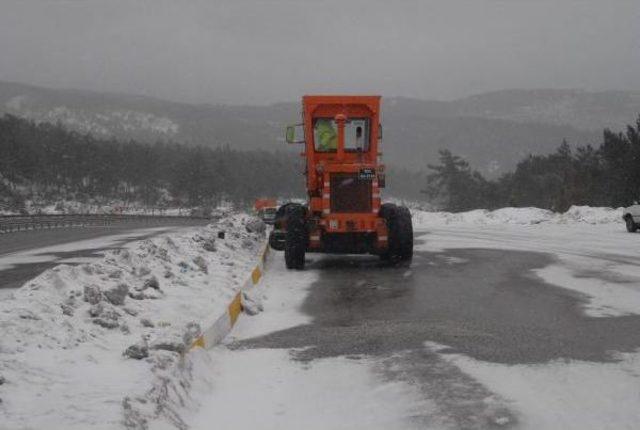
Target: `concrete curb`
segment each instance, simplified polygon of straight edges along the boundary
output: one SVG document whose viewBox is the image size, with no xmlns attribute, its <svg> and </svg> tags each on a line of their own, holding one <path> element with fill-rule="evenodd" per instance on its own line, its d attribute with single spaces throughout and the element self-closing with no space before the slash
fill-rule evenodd
<svg viewBox="0 0 640 430">
<path fill-rule="evenodd" d="M 255 266 L 248 278 L 228 305 L 225 313 L 221 316 L 196 339 L 191 346 L 190 350 L 197 348 L 209 349 L 222 341 L 227 334 L 231 331 L 243 309 L 242 301 L 244 292 L 258 284 L 264 273 L 266 260 L 269 253 L 269 245 L 266 244 L 260 255 L 259 263 Z"/>
</svg>

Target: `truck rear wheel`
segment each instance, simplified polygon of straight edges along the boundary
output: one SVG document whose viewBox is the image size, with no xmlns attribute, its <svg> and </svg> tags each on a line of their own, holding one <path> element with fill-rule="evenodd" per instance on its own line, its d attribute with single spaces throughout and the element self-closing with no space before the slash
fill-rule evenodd
<svg viewBox="0 0 640 430">
<path fill-rule="evenodd" d="M 284 249 L 286 268 L 300 270 L 304 269 L 305 259 L 305 254 L 307 246 L 308 237 L 305 218 L 305 211 L 303 207 L 298 205 L 292 205 L 287 208 L 285 244 Z"/>
<path fill-rule="evenodd" d="M 408 209 L 403 206 L 399 207 L 393 204 L 385 204 L 381 206 L 380 215 L 386 221 L 388 232 L 388 248 L 381 256 L 382 259 L 396 262 L 399 261 L 411 261 L 413 254 L 413 232 L 411 215 Z"/>
<path fill-rule="evenodd" d="M 638 224 L 635 223 L 633 218 L 630 214 L 625 217 L 626 227 L 628 232 L 633 233 L 637 231 L 638 229 Z"/>
</svg>

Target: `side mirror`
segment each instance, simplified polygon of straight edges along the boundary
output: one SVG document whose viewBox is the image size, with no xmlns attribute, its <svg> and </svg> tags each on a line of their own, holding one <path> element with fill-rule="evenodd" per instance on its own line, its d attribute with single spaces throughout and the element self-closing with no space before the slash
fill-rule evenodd
<svg viewBox="0 0 640 430">
<path fill-rule="evenodd" d="M 286 142 L 289 144 L 295 144 L 304 143 L 304 133 L 302 124 L 293 125 L 287 126 L 286 131 Z"/>
<path fill-rule="evenodd" d="M 382 124 L 379 124 L 378 131 L 378 140 L 382 140 L 383 136 L 383 129 Z"/>
</svg>

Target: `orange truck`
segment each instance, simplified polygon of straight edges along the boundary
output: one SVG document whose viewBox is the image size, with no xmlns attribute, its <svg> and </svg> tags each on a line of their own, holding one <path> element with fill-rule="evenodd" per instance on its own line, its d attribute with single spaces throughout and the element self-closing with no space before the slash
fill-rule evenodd
<svg viewBox="0 0 640 430">
<path fill-rule="evenodd" d="M 258 198 L 254 204 L 254 210 L 259 217 L 267 224 L 273 224 L 275 220 L 275 216 L 277 209 L 277 200 L 272 198 Z"/>
<path fill-rule="evenodd" d="M 411 215 L 407 207 L 381 202 L 381 189 L 385 187 L 385 171 L 379 147 L 382 136 L 382 128 L 380 122 L 380 96 L 307 95 L 302 98 L 302 124 L 286 127 L 286 143 L 304 145 L 303 156 L 306 162 L 307 203 L 286 203 L 278 208 L 273 229 L 269 237 L 270 246 L 277 250 L 284 250 L 286 266 L 290 269 L 304 269 L 306 252 L 349 254 L 373 254 L 390 261 L 410 261 L 413 253 L 413 232 Z"/>
</svg>

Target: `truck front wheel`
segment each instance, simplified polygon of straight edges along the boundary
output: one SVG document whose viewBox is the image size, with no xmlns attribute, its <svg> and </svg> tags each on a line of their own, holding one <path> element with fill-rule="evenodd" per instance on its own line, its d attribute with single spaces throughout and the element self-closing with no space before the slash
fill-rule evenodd
<svg viewBox="0 0 640 430">
<path fill-rule="evenodd" d="M 388 231 L 388 249 L 380 256 L 384 260 L 388 260 L 396 262 L 401 261 L 411 261 L 413 254 L 413 232 L 411 215 L 407 207 L 401 206 L 400 207 L 393 204 L 385 204 L 381 206 L 380 215 L 385 220 Z"/>
</svg>

